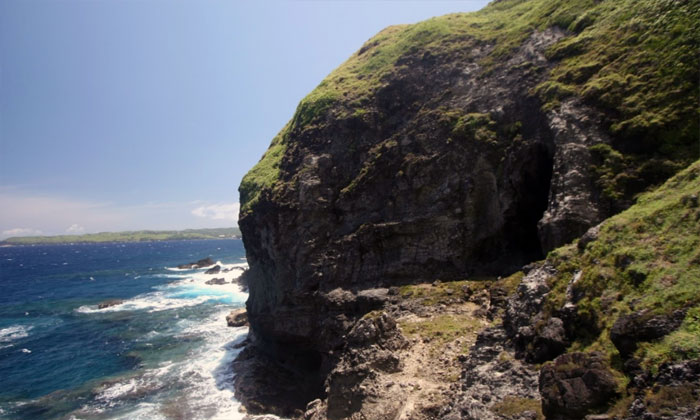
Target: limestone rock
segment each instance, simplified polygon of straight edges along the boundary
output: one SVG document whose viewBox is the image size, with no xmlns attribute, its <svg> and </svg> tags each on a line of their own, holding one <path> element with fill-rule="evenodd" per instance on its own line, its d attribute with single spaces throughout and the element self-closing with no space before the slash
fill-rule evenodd
<svg viewBox="0 0 700 420">
<path fill-rule="evenodd" d="M 662 365 L 657 375 L 648 380 L 650 387 L 639 389 L 634 400 L 630 406 L 624 420 L 646 419 L 653 420 L 673 420 L 700 419 L 700 360 L 696 359 L 675 363 Z"/>
<path fill-rule="evenodd" d="M 685 316 L 685 311 L 681 310 L 677 310 L 669 315 L 654 315 L 647 311 L 641 311 L 619 317 L 613 325 L 610 331 L 610 338 L 624 358 L 635 351 L 639 342 L 661 338 L 679 327 Z"/>
<path fill-rule="evenodd" d="M 539 405 L 538 382 L 538 372 L 536 368 L 514 357 L 513 349 L 508 346 L 507 334 L 502 327 L 490 327 L 481 332 L 467 355 L 463 357 L 462 371 L 458 390 L 452 390 L 450 397 L 452 404 L 442 409 L 436 418 L 460 420 L 464 419 L 499 420 L 506 418 L 510 420 L 536 419 L 536 413 L 530 411 L 511 417 L 505 417 L 495 412 L 493 407 L 505 400 L 512 399 L 527 400 Z"/>
<path fill-rule="evenodd" d="M 539 387 L 542 398 L 543 413 L 551 420 L 573 420 L 582 419 L 589 414 L 595 414 L 597 410 L 604 410 L 607 404 L 616 394 L 618 386 L 612 374 L 604 361 L 604 356 L 599 353 L 584 353 L 576 352 L 562 355 L 556 358 L 553 363 L 545 365 L 540 372 Z"/>
<path fill-rule="evenodd" d="M 239 327 L 248 325 L 248 318 L 246 310 L 243 308 L 239 309 L 233 310 L 230 314 L 226 316 L 227 325 L 230 327 Z"/>
</svg>

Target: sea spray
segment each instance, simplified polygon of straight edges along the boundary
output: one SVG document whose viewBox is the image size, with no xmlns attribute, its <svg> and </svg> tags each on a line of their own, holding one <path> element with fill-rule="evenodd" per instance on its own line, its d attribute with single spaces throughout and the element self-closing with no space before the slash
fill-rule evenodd
<svg viewBox="0 0 700 420">
<path fill-rule="evenodd" d="M 0 298 L 0 347 L 0 361 L 0 374 L 4 380 L 0 390 L 0 410 L 4 419 L 32 418 L 39 419 L 69 418 L 82 419 L 153 419 L 164 418 L 213 419 L 241 419 L 240 405 L 233 396 L 231 363 L 238 353 L 237 344 L 245 338 L 248 329 L 227 327 L 225 317 L 232 309 L 243 306 L 247 296 L 235 282 L 246 267 L 240 240 L 190 241 L 140 244 L 74 245 L 5 248 L 1 264 L 7 295 Z M 205 274 L 206 269 L 172 270 L 178 265 L 210 255 L 222 269 L 218 274 Z M 223 284 L 206 283 L 214 278 L 223 280 Z M 101 308 L 99 304 L 111 300 L 111 305 Z"/>
</svg>

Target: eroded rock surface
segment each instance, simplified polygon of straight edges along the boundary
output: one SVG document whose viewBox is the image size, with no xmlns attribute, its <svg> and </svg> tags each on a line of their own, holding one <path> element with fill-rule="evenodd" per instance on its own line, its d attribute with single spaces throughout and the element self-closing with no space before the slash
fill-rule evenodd
<svg viewBox="0 0 700 420">
<path fill-rule="evenodd" d="M 537 66 L 506 66 L 497 68 L 490 78 L 475 80 L 480 60 L 493 47 L 487 44 L 456 57 L 417 53 L 401 58 L 402 63 L 376 94 L 376 101 L 367 115 L 329 120 L 324 124 L 294 132 L 280 167 L 280 180 L 273 191 L 263 192 L 252 213 L 242 214 L 240 222 L 250 268 L 248 313 L 260 347 L 271 353 L 287 346 L 318 360 L 319 369 L 328 366 L 329 354 L 356 319 L 373 305 L 358 296 L 352 303 L 338 302 L 331 292 L 339 288 L 355 295 L 360 290 L 429 280 L 438 276 L 444 280 L 456 280 L 474 274 L 504 274 L 543 255 L 543 251 L 569 240 L 604 216 L 576 203 L 583 202 L 591 195 L 585 160 L 571 168 L 570 158 L 575 160 L 594 139 L 579 134 L 584 124 L 594 124 L 594 118 L 573 103 L 558 115 L 544 113 L 530 91 L 544 76 L 549 65 L 543 51 L 565 34 L 553 29 L 534 33 L 513 57 L 514 63 L 533 63 Z M 472 131 L 455 131 L 440 122 L 439 109 L 452 109 L 479 128 L 486 141 L 475 141 Z M 555 183 L 562 184 L 562 191 L 549 189 Z M 568 195 L 563 185 L 575 186 Z"/>
<path fill-rule="evenodd" d="M 227 325 L 230 327 L 240 327 L 248 325 L 248 317 L 245 309 L 237 309 L 230 312 L 226 317 Z"/>
<path fill-rule="evenodd" d="M 240 225 L 250 268 L 240 280 L 249 287 L 250 345 L 237 360 L 261 374 L 237 377 L 237 396 L 251 408 L 313 419 L 531 419 L 539 417 L 538 385 L 548 418 L 581 418 L 599 413 L 618 392 L 610 371 L 614 358 L 592 353 L 564 354 L 585 335 L 595 336 L 611 326 L 595 316 L 602 310 L 613 311 L 625 297 L 613 290 L 601 297 L 594 294 L 620 278 L 616 270 L 632 264 L 624 258 L 606 273 L 568 266 L 563 261 L 528 264 L 543 259 L 548 252 L 581 236 L 576 252 L 599 249 L 600 222 L 630 205 L 640 191 L 665 179 L 691 160 L 670 155 L 688 150 L 696 122 L 695 102 L 659 94 L 648 104 L 634 104 L 638 75 L 626 70 L 656 62 L 642 54 L 627 55 L 629 45 L 667 35 L 625 38 L 623 48 L 615 37 L 685 18 L 688 2 L 648 3 L 628 26 L 598 33 L 597 43 L 617 50 L 607 55 L 592 50 L 593 26 L 608 28 L 629 17 L 600 2 L 579 3 L 552 11 L 541 6 L 508 16 L 539 16 L 523 30 L 481 37 L 482 22 L 449 15 L 423 25 L 389 28 L 367 43 L 302 102 L 292 120 L 273 141 L 266 155 L 242 182 Z M 656 340 L 680 324 L 681 315 L 640 320 L 629 316 L 615 322 L 610 336 L 622 355 L 625 373 L 638 374 L 633 355 L 639 341 Z M 434 285 L 484 276 L 506 276 L 522 268 L 525 275 L 515 292 L 504 283 L 489 289 L 445 289 L 446 300 L 416 306 L 401 287 L 422 283 Z M 392 322 L 425 329 L 428 322 L 448 322 L 447 330 L 454 330 L 455 316 L 462 322 L 492 322 L 471 348 L 476 331 L 467 331 L 469 352 L 453 337 L 416 339 L 407 327 L 405 348 L 390 345 L 403 334 Z M 493 2 L 489 13 L 510 12 L 528 2 Z M 435 341 L 446 347 L 437 362 L 423 357 Z M 423 363 L 436 371 L 449 389 L 426 377 L 418 368 Z M 624 272 L 638 287 L 648 274 L 630 269 Z M 647 371 L 634 378 L 633 386 L 647 390 Z M 649 81 L 670 69 L 646 68 Z M 697 193 L 685 199 L 689 208 L 697 208 Z M 669 104 L 670 113 L 651 107 L 652 103 Z M 697 82 L 686 82 L 680 91 L 686 95 Z M 553 360 L 539 374 L 533 365 Z M 692 55 L 673 54 L 674 68 L 683 67 L 677 57 Z M 456 365 L 464 369 L 459 379 L 452 377 Z M 268 375 L 273 371 L 284 372 L 273 382 Z M 455 24 L 468 22 L 477 32 Z M 418 402 L 418 390 L 427 398 Z"/>
<path fill-rule="evenodd" d="M 553 363 L 544 366 L 540 372 L 539 385 L 542 398 L 542 409 L 548 419 L 557 420 L 573 420 L 582 419 L 589 414 L 595 414 L 596 410 L 603 411 L 607 408 L 607 403 L 613 399 L 617 392 L 618 384 L 609 369 L 605 356 L 599 353 L 582 353 L 576 352 L 562 355 L 555 359 Z"/>
</svg>

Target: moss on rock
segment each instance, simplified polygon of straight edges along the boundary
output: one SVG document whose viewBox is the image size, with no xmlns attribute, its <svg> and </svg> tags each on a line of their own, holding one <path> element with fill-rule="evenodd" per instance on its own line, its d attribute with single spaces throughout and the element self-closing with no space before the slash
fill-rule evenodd
<svg viewBox="0 0 700 420">
<path fill-rule="evenodd" d="M 261 190 L 272 187 L 279 176 L 279 163 L 286 150 L 286 137 L 290 133 L 325 124 L 325 119 L 361 118 L 371 113 L 377 91 L 386 85 L 387 80 L 411 64 L 401 60 L 407 56 L 422 56 L 426 60 L 436 56 L 463 55 L 468 58 L 471 50 L 484 50 L 488 53 L 476 59 L 481 69 L 473 78 L 488 77 L 493 68 L 512 65 L 507 61 L 533 32 L 557 27 L 569 34 L 549 48 L 547 57 L 556 64 L 548 78 L 532 92 L 542 100 L 544 109 L 556 108 L 563 98 L 577 97 L 605 112 L 610 133 L 622 142 L 616 146 L 630 163 L 612 174 L 602 172 L 600 182 L 606 195 L 632 197 L 647 186 L 649 173 L 638 170 L 650 156 L 661 158 L 645 169 L 654 172 L 662 162 L 663 168 L 651 184 L 657 184 L 698 157 L 697 139 L 699 114 L 697 103 L 700 34 L 700 8 L 696 1 L 648 0 L 599 1 L 589 0 L 502 0 L 490 4 L 479 12 L 450 14 L 414 24 L 388 27 L 369 40 L 344 63 L 332 72 L 300 103 L 292 120 L 273 140 L 269 151 L 244 179 L 241 188 L 241 210 L 243 214 L 250 211 Z M 486 141 L 492 141 L 492 127 L 483 123 L 477 127 L 476 136 Z M 455 129 L 474 129 L 472 121 L 461 121 Z M 612 180 L 620 172 L 628 175 Z"/>
</svg>

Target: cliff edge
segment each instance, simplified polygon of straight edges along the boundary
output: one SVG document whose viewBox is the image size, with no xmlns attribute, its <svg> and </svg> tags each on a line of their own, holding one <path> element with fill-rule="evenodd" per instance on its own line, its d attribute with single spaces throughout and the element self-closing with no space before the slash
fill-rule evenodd
<svg viewBox="0 0 700 420">
<path fill-rule="evenodd" d="M 400 311 L 368 327 L 388 351 L 401 352 L 394 319 L 417 311 L 410 303 L 403 309 L 397 287 L 509 275 L 588 232 L 590 228 L 632 205 L 640 193 L 658 185 L 698 158 L 698 42 L 700 7 L 696 1 L 590 1 L 500 0 L 475 13 L 446 15 L 416 24 L 389 27 L 370 40 L 305 98 L 257 165 L 244 178 L 239 189 L 241 200 L 240 226 L 250 268 L 246 275 L 250 292 L 247 308 L 251 327 L 251 343 L 243 359 L 263 358 L 276 366 L 294 386 L 271 382 L 238 394 L 250 407 L 287 414 L 302 412 L 313 398 L 329 398 L 315 407 L 330 418 L 348 418 L 362 410 L 362 398 L 337 411 L 330 397 L 334 378 L 352 388 L 368 376 L 342 377 L 337 369 L 348 362 L 348 343 L 363 317 L 377 310 Z M 550 307 L 537 331 L 520 331 L 528 323 L 508 314 L 504 301 L 513 290 L 505 288 L 486 320 L 504 319 L 502 332 L 493 332 L 488 340 L 512 343 L 513 356 L 525 363 L 540 363 L 563 354 L 576 339 L 550 340 L 547 336 L 572 327 Z M 611 394 L 618 391 L 601 366 L 601 382 Z M 568 366 L 593 358 L 598 364 L 600 356 L 584 355 L 564 363 Z M 547 267 L 535 270 L 542 279 L 555 276 Z M 538 382 L 524 381 L 525 389 Z"/>
</svg>

